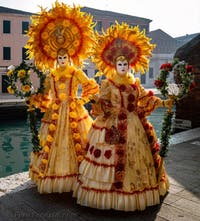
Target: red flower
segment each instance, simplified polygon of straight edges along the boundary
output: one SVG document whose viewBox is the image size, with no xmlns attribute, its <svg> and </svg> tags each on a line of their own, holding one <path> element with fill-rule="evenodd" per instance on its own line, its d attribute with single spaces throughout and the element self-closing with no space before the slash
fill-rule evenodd
<svg viewBox="0 0 200 221">
<path fill-rule="evenodd" d="M 122 182 L 117 182 L 113 184 L 116 189 L 118 189 L 122 188 L 123 185 Z"/>
<path fill-rule="evenodd" d="M 121 144 L 125 144 L 126 142 L 126 141 L 125 137 L 120 136 L 122 137 L 119 138 L 119 143 Z"/>
<path fill-rule="evenodd" d="M 133 112 L 135 108 L 135 107 L 132 103 L 128 103 L 127 109 L 129 112 Z"/>
<path fill-rule="evenodd" d="M 162 64 L 160 68 L 161 69 L 168 70 L 166 71 L 171 71 L 172 69 L 172 64 L 170 63 L 165 63 L 167 64 Z"/>
<path fill-rule="evenodd" d="M 129 94 L 128 96 L 128 100 L 129 102 L 133 102 L 135 100 L 135 96 L 133 94 Z"/>
<path fill-rule="evenodd" d="M 123 131 L 127 129 L 127 124 L 125 123 L 119 123 L 118 125 L 118 129 L 121 131 Z"/>
<path fill-rule="evenodd" d="M 119 90 L 123 92 L 124 91 L 126 90 L 126 87 L 123 83 L 121 86 L 120 84 Z"/>
<path fill-rule="evenodd" d="M 188 73 L 192 72 L 193 68 L 192 65 L 187 65 L 186 68 L 187 73 Z"/>
<path fill-rule="evenodd" d="M 115 144 L 119 142 L 120 132 L 115 126 L 113 126 L 109 129 L 106 129 L 105 137 L 105 141 L 110 144 Z"/>
<path fill-rule="evenodd" d="M 155 79 L 154 84 L 157 88 L 161 88 L 164 84 L 164 81 L 160 80 L 156 80 Z"/>
<path fill-rule="evenodd" d="M 167 64 L 162 64 L 160 68 L 161 69 L 165 69 L 166 65 Z"/>
<path fill-rule="evenodd" d="M 94 152 L 94 156 L 97 158 L 99 158 L 101 154 L 101 150 L 99 149 L 95 149 Z"/>
<path fill-rule="evenodd" d="M 112 153 L 112 151 L 110 150 L 106 150 L 104 154 L 104 156 L 108 159 L 111 157 Z"/>
<path fill-rule="evenodd" d="M 120 114 L 119 112 L 118 118 L 119 120 L 123 120 L 127 119 L 127 116 L 125 112 L 121 112 Z"/>
<path fill-rule="evenodd" d="M 116 153 L 119 157 L 123 157 L 124 155 L 124 150 L 122 149 L 118 149 L 117 148 Z"/>
<path fill-rule="evenodd" d="M 160 145 L 156 142 L 152 150 L 153 155 L 154 154 L 159 151 L 160 151 Z"/>
<path fill-rule="evenodd" d="M 153 96 L 154 95 L 153 91 L 150 90 L 148 93 L 149 96 Z"/>
<path fill-rule="evenodd" d="M 124 165 L 123 163 L 117 163 L 115 169 L 116 167 L 116 171 L 124 171 L 125 166 Z"/>
</svg>

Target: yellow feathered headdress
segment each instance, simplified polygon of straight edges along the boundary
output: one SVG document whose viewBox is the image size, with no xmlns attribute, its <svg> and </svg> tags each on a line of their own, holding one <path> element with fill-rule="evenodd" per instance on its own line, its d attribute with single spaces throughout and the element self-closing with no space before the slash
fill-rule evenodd
<svg viewBox="0 0 200 221">
<path fill-rule="evenodd" d="M 121 56 L 125 56 L 134 72 L 138 72 L 143 73 L 148 69 L 149 58 L 152 54 L 151 53 L 155 46 L 150 43 L 150 38 L 146 37 L 144 31 L 139 30 L 138 26 L 133 27 L 129 27 L 128 24 L 124 23 L 120 24 L 116 23 L 115 25 L 107 29 L 107 31 L 100 34 L 96 33 L 97 42 L 94 48 L 93 58 L 93 62 L 97 65 L 98 69 L 105 74 L 107 74 L 115 69 L 115 65 L 117 57 Z"/>
<path fill-rule="evenodd" d="M 90 50 L 94 42 L 93 25 L 92 16 L 86 13 L 80 11 L 81 6 L 75 7 L 76 6 L 71 7 L 63 3 L 59 3 L 56 1 L 51 10 L 47 11 L 41 7 L 41 12 L 37 15 L 32 16 L 32 23 L 28 32 L 29 39 L 26 46 L 28 55 L 30 59 L 34 58 L 37 66 L 46 68 L 53 67 L 54 63 L 57 58 L 57 51 L 61 48 L 65 48 L 67 51 L 69 56 L 75 65 L 81 65 L 83 60 L 89 56 L 91 52 Z"/>
</svg>

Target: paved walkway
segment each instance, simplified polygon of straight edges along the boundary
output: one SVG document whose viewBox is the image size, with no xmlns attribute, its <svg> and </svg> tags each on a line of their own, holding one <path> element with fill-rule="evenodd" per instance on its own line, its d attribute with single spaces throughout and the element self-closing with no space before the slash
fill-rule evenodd
<svg viewBox="0 0 200 221">
<path fill-rule="evenodd" d="M 130 220 L 135 221 L 200 221 L 200 128 L 199 128 L 180 133 L 172 136 L 168 157 L 164 159 L 170 182 L 170 187 L 168 195 L 163 200 L 160 205 L 149 207 L 144 211 L 140 212 L 126 212 L 110 210 L 108 211 L 89 208 L 80 206 L 76 204 L 76 199 L 73 198 L 71 193 L 55 194 L 39 195 L 33 183 L 29 180 L 27 172 L 10 176 L 0 179 L 0 221 L 83 221 L 126 221 Z"/>
</svg>

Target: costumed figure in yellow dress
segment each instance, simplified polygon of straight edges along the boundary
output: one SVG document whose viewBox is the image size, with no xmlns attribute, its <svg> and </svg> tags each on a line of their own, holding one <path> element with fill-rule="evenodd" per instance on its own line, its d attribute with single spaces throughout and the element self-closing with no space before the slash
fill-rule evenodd
<svg viewBox="0 0 200 221">
<path fill-rule="evenodd" d="M 116 23 L 115 26 L 110 27 L 107 32 L 97 36 L 97 42 L 94 53 L 94 61 L 102 73 L 106 75 L 106 79 L 101 82 L 100 94 L 94 98 L 93 113 L 97 116 L 88 134 L 88 151 L 80 165 L 79 170 L 80 174 L 76 185 L 75 186 L 73 196 L 77 198 L 77 202 L 82 205 L 100 209 L 111 209 L 128 211 L 143 210 L 148 206 L 156 205 L 160 203 L 160 197 L 165 195 L 169 187 L 168 179 L 165 171 L 164 164 L 161 165 L 161 158 L 159 154 L 159 144 L 153 126 L 147 121 L 146 117 L 157 107 L 169 107 L 171 104 L 169 100 L 162 101 L 151 92 L 147 92 L 141 85 L 139 79 L 134 78 L 133 74 L 128 71 L 129 67 L 135 72 L 144 73 L 148 68 L 148 57 L 151 56 L 151 52 L 155 46 L 150 43 L 150 39 L 146 37 L 144 32 L 140 32 L 138 27 L 130 27 L 124 23 L 120 24 Z"/>
<path fill-rule="evenodd" d="M 77 177 L 79 163 L 81 162 L 86 151 L 87 137 L 87 133 L 92 123 L 92 119 L 84 107 L 84 103 L 89 101 L 89 96 L 98 93 L 98 86 L 94 80 L 88 78 L 80 68 L 84 59 L 90 55 L 90 49 L 94 42 L 93 25 L 91 16 L 80 11 L 80 7 L 71 7 L 65 4 L 56 2 L 50 11 L 42 9 L 40 14 L 33 17 L 33 21 L 28 34 L 29 38 L 27 46 L 30 57 L 34 57 L 36 65 L 42 69 L 48 69 L 50 73 L 46 85 L 46 93 L 50 95 L 50 103 L 42 119 L 41 126 L 39 134 L 41 150 L 37 152 L 32 152 L 29 172 L 31 179 L 37 184 L 39 193 L 66 192 L 71 191 L 74 183 Z M 80 84 L 82 87 L 82 93 L 80 97 L 78 95 L 78 88 Z M 36 102 L 37 102 L 37 98 L 34 98 Z M 43 105 L 38 104 L 39 107 Z"/>
</svg>

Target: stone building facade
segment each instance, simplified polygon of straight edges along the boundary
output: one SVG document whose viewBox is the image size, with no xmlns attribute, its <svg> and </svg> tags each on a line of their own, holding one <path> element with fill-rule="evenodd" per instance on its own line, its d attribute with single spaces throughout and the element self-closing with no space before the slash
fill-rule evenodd
<svg viewBox="0 0 200 221">
<path fill-rule="evenodd" d="M 7 86 L 5 82 L 6 78 L 5 74 L 7 70 L 7 68 L 11 65 L 16 65 L 21 63 L 22 59 L 26 59 L 25 50 L 24 45 L 26 44 L 27 38 L 25 34 L 28 29 L 30 22 L 30 15 L 32 15 L 32 13 L 7 8 L 3 7 L 0 7 L 0 62 L 0 94 L 4 94 L 7 92 L 6 87 Z"/>
<path fill-rule="evenodd" d="M 24 45 L 26 44 L 27 38 L 25 35 L 25 33 L 29 26 L 31 21 L 30 17 L 33 13 L 2 7 L 0 6 L 0 59 L 0 96 L 8 95 L 7 91 L 6 77 L 7 68 L 11 65 L 18 65 L 25 59 L 25 52 Z M 144 28 L 148 34 L 149 30 L 149 25 L 151 21 L 150 19 L 127 15 L 108 11 L 101 10 L 85 7 L 80 10 L 89 13 L 93 16 L 93 19 L 96 24 L 95 29 L 100 33 L 104 28 L 104 30 L 117 21 L 120 23 L 125 22 L 132 26 L 138 25 L 142 31 Z M 85 66 L 84 70 L 89 77 L 93 77 L 98 70 L 95 68 L 94 64 L 88 61 L 88 65 Z M 11 97 L 11 95 L 8 96 Z"/>
<path fill-rule="evenodd" d="M 106 30 L 109 26 L 113 25 L 116 21 L 119 23 L 125 22 L 132 26 L 138 25 L 141 30 L 145 30 L 147 35 L 152 39 L 152 43 L 157 45 L 153 52 L 153 56 L 150 58 L 149 69 L 147 73 L 142 75 L 138 74 L 135 76 L 140 78 L 142 83 L 144 87 L 150 88 L 154 87 L 154 80 L 159 73 L 159 68 L 162 63 L 171 62 L 171 61 L 176 50 L 179 46 L 183 44 L 184 38 L 177 40 L 173 38 L 166 33 L 159 29 L 154 31 L 150 31 L 150 24 L 152 20 L 145 18 L 123 14 L 110 11 L 94 9 L 94 8 L 83 7 L 81 10 L 85 12 L 90 13 L 93 17 L 94 22 L 96 23 L 95 30 L 101 33 L 102 30 Z M 25 34 L 31 22 L 30 17 L 33 13 L 2 7 L 0 6 L 0 74 L 0 94 L 1 98 L 7 96 L 11 97 L 7 92 L 6 76 L 7 68 L 11 65 L 17 65 L 21 63 L 25 59 L 25 52 L 24 45 L 26 44 L 27 38 Z M 94 76 L 98 70 L 93 63 L 92 64 L 88 59 L 87 64 L 84 68 L 85 73 L 90 77 L 94 77 Z"/>
</svg>

